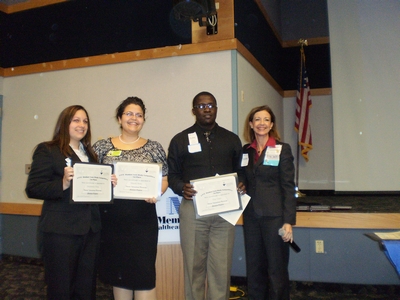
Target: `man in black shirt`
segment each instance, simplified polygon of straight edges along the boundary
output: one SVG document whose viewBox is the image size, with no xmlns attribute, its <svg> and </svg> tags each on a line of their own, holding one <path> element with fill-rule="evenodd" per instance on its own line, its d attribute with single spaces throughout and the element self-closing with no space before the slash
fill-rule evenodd
<svg viewBox="0 0 400 300">
<path fill-rule="evenodd" d="M 168 162 L 169 170 L 168 179 L 170 188 L 177 194 L 183 197 L 179 212 L 180 218 L 180 237 L 183 254 L 185 279 L 185 299 L 190 300 L 203 300 L 205 296 L 205 281 L 207 277 L 207 292 L 206 299 L 225 300 L 229 298 L 230 276 L 234 238 L 234 226 L 218 215 L 214 215 L 203 217 L 197 219 L 193 202 L 193 196 L 197 193 L 189 181 L 201 178 L 227 174 L 236 172 L 239 178 L 238 191 L 245 194 L 244 177 L 241 168 L 242 149 L 239 137 L 235 134 L 221 127 L 216 123 L 217 105 L 215 97 L 210 92 L 201 92 L 194 97 L 192 111 L 196 118 L 195 124 L 178 134 L 171 140 L 168 151 Z"/>
</svg>

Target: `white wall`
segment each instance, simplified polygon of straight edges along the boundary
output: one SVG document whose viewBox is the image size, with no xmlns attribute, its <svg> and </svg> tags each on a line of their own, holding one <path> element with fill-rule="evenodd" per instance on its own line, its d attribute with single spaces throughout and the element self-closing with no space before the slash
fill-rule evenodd
<svg viewBox="0 0 400 300">
<path fill-rule="evenodd" d="M 228 129 L 232 129 L 232 88 L 231 51 L 219 52 L 166 58 L 51 72 L 4 78 L 4 99 L 2 154 L 1 202 L 31 202 L 36 200 L 27 199 L 24 190 L 27 178 L 24 172 L 26 164 L 31 163 L 32 150 L 40 142 L 51 139 L 56 120 L 62 109 L 73 104 L 82 104 L 88 111 L 91 119 L 93 143 L 98 139 L 119 134 L 119 127 L 114 118 L 115 108 L 128 96 L 137 96 L 143 99 L 147 108 L 147 120 L 141 135 L 144 137 L 159 141 L 167 151 L 170 139 L 177 133 L 195 122 L 191 112 L 192 99 L 199 91 L 208 90 L 216 96 L 219 107 L 217 121 L 220 125 Z"/>
<path fill-rule="evenodd" d="M 237 66 L 237 84 L 238 106 L 238 134 L 244 144 L 243 135 L 243 131 L 246 118 L 251 109 L 257 106 L 266 105 L 266 104 L 270 106 L 276 116 L 279 130 L 282 131 L 284 126 L 282 98 L 270 84 L 262 77 L 259 72 L 247 62 L 239 53 L 236 60 Z"/>
<path fill-rule="evenodd" d="M 335 191 L 400 191 L 400 161 L 399 156 L 400 142 L 398 130 L 400 123 L 399 113 L 400 109 L 400 61 L 399 57 L 400 43 L 400 1 L 396 0 L 375 1 L 355 0 L 328 0 L 328 9 L 330 33 L 332 80 L 332 92 L 334 135 L 335 145 L 334 149 Z"/>
</svg>

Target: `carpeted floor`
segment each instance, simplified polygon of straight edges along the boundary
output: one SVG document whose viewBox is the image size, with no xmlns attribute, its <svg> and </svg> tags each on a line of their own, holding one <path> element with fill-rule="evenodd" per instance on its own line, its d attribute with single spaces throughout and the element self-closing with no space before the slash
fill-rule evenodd
<svg viewBox="0 0 400 300">
<path fill-rule="evenodd" d="M 0 261 L 0 300 L 34 300 L 45 299 L 46 295 L 43 264 L 40 260 L 3 255 Z M 351 285 L 322 283 L 300 282 L 291 282 L 291 300 L 368 300 L 372 299 L 391 300 L 400 300 L 400 285 L 392 286 Z M 231 299 L 246 300 L 246 284 L 244 278 L 232 278 L 232 286 L 238 289 L 236 292 L 231 292 Z M 102 300 L 112 300 L 112 288 L 98 281 L 97 292 L 97 299 Z M 157 299 L 160 300 L 176 300 L 174 299 Z"/>
</svg>

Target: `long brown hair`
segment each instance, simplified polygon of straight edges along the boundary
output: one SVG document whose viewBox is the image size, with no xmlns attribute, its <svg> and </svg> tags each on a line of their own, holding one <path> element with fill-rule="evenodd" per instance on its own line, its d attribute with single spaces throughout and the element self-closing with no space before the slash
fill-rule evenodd
<svg viewBox="0 0 400 300">
<path fill-rule="evenodd" d="M 69 147 L 70 140 L 69 127 L 71 122 L 77 111 L 82 110 L 85 112 L 88 120 L 88 127 L 86 135 L 82 138 L 81 142 L 83 145 L 87 154 L 93 161 L 97 161 L 97 156 L 93 149 L 91 145 L 91 136 L 90 121 L 89 116 L 86 110 L 83 106 L 79 105 L 73 105 L 66 108 L 61 112 L 59 116 L 54 130 L 53 137 L 51 141 L 47 142 L 48 145 L 57 145 L 60 149 L 61 153 L 67 157 L 71 156 L 73 150 Z"/>
<path fill-rule="evenodd" d="M 249 143 L 251 143 L 255 138 L 254 130 L 250 127 L 250 122 L 252 122 L 255 114 L 258 112 L 262 111 L 266 111 L 270 114 L 271 118 L 271 122 L 273 123 L 273 127 L 271 128 L 268 135 L 273 137 L 278 141 L 280 140 L 280 136 L 277 127 L 275 115 L 270 107 L 266 105 L 262 105 L 264 106 L 259 106 L 252 109 L 247 116 L 246 119 L 244 126 L 244 131 L 243 136 L 245 140 Z"/>
</svg>

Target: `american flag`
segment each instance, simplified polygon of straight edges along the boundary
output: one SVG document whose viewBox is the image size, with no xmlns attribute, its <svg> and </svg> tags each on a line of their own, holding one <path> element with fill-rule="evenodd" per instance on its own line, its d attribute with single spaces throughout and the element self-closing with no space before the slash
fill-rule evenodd
<svg viewBox="0 0 400 300">
<path fill-rule="evenodd" d="M 309 83 L 306 69 L 305 64 L 305 57 L 303 48 L 301 46 L 301 62 L 298 85 L 296 102 L 295 125 L 295 129 L 298 134 L 298 143 L 301 148 L 301 154 L 308 163 L 308 152 L 313 149 L 312 142 L 311 127 L 309 121 L 309 111 L 312 105 Z"/>
</svg>

